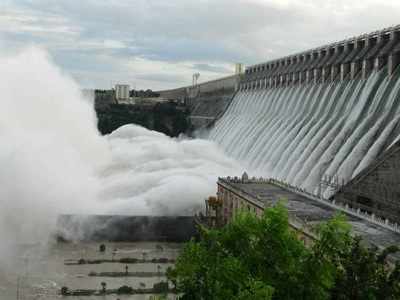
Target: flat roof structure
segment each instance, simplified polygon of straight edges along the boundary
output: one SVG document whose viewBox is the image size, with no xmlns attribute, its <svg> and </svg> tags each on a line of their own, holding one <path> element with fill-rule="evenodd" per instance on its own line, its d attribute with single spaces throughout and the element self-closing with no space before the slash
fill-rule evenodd
<svg viewBox="0 0 400 300">
<path fill-rule="evenodd" d="M 219 178 L 218 185 L 234 194 L 238 197 L 245 200 L 262 209 L 272 206 L 283 200 L 288 210 L 291 225 L 297 227 L 310 228 L 322 222 L 327 221 L 341 211 L 329 205 L 317 200 L 287 188 L 272 180 L 264 179 L 246 180 L 226 178 Z M 354 235 L 359 235 L 369 244 L 382 248 L 400 244 L 400 235 L 394 231 L 369 221 L 365 219 L 343 211 L 347 218 L 347 221 L 351 224 Z M 397 254 L 396 259 L 400 259 L 400 254 Z M 305 231 L 312 234 L 309 230 Z"/>
</svg>

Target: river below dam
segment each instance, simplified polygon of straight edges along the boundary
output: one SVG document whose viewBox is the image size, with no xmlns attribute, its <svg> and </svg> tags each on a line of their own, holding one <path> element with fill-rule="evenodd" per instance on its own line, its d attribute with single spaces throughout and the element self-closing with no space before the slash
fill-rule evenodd
<svg viewBox="0 0 400 300">
<path fill-rule="evenodd" d="M 173 263 L 136 263 L 128 264 L 118 263 L 80 264 L 72 265 L 67 263 L 83 259 L 112 259 L 116 261 L 122 258 L 131 258 L 142 259 L 144 254 L 148 261 L 157 258 L 166 258 L 172 260 L 176 259 L 181 249 L 181 244 L 173 243 L 140 242 L 132 243 L 114 243 L 104 242 L 106 249 L 105 253 L 99 252 L 100 241 L 96 243 L 57 243 L 45 248 L 38 245 L 26 245 L 20 248 L 17 255 L 13 257 L 14 263 L 11 269 L 3 269 L 0 273 L 0 299 L 9 300 L 15 299 L 34 300 L 51 300 L 61 298 L 60 291 L 64 285 L 71 290 L 82 289 L 90 289 L 101 290 L 101 282 L 106 282 L 108 289 L 116 289 L 125 285 L 137 289 L 146 287 L 151 288 L 155 283 L 166 281 L 165 272 L 167 268 L 173 266 Z M 114 295 L 80 296 L 64 296 L 65 299 L 75 300 L 82 299 L 90 300 L 99 299 L 107 300 L 124 299 L 149 299 L 150 294 L 128 296 L 112 294 Z M 127 265 L 130 272 L 143 273 L 152 273 L 151 276 L 141 276 L 101 277 L 89 276 L 89 272 L 124 272 Z"/>
</svg>

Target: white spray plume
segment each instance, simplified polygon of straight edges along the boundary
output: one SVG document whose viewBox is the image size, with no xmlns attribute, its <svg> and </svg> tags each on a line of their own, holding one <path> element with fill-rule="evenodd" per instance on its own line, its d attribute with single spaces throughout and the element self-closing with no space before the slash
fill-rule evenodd
<svg viewBox="0 0 400 300">
<path fill-rule="evenodd" d="M 204 140 L 198 140 L 172 139 L 160 133 L 148 130 L 136 125 L 125 125 L 108 136 L 114 161 L 112 165 L 107 169 L 103 179 L 103 198 L 108 200 L 109 212 L 142 215 L 182 215 L 189 214 L 194 207 L 202 205 L 205 197 L 216 193 L 216 180 L 218 176 L 237 174 L 238 166 L 221 152 L 214 143 Z"/>
<path fill-rule="evenodd" d="M 111 159 L 107 142 L 98 134 L 92 104 L 83 100 L 79 87 L 51 63 L 45 51 L 33 47 L 12 57 L 0 58 L 0 104 L 0 134 L 1 138 L 0 151 L 0 233 L 2 242 L 0 244 L 0 256 L 4 256 L 17 243 L 27 243 L 46 240 L 58 214 L 64 212 L 80 211 L 98 207 L 94 205 L 100 186 L 95 174 Z"/>
<path fill-rule="evenodd" d="M 0 125 L 0 206 L 0 259 L 5 257 L 16 244 L 23 242 L 38 242 L 46 240 L 54 225 L 57 215 L 64 213 L 89 214 L 103 214 L 162 215 L 186 214 L 201 203 L 204 198 L 215 193 L 217 176 L 238 174 L 240 169 L 235 162 L 227 158 L 212 142 L 201 140 L 172 139 L 162 134 L 133 125 L 124 126 L 107 137 L 101 137 L 96 128 L 96 119 L 92 103 L 83 98 L 78 85 L 55 66 L 45 51 L 35 48 L 30 48 L 12 57 L 0 58 L 0 90 L 1 94 Z"/>
</svg>

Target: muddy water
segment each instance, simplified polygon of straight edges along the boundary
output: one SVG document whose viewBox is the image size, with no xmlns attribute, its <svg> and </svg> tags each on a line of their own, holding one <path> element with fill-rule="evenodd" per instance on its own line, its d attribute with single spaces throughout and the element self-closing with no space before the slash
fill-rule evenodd
<svg viewBox="0 0 400 300">
<path fill-rule="evenodd" d="M 42 247 L 35 245 L 21 247 L 19 253 L 15 253 L 14 262 L 11 267 L 0 269 L 0 300 L 11 300 L 15 299 L 24 300 L 46 300 L 63 298 L 69 300 L 86 299 L 84 300 L 100 299 L 104 300 L 149 299 L 150 295 L 119 296 L 121 295 L 63 297 L 58 294 L 62 286 L 66 286 L 71 289 L 101 289 L 101 282 L 107 282 L 107 288 L 116 288 L 126 285 L 136 288 L 144 287 L 149 288 L 155 283 L 167 279 L 162 275 L 171 264 L 144 263 L 136 264 L 128 264 L 129 272 L 160 272 L 160 275 L 152 277 L 88 277 L 89 272 L 125 272 L 125 264 L 117 263 L 88 264 L 84 265 L 64 265 L 65 260 L 92 259 L 105 259 L 136 258 L 149 260 L 153 258 L 162 258 L 175 259 L 181 250 L 182 244 L 145 242 L 131 243 L 110 243 L 104 242 L 106 250 L 103 254 L 99 250 L 100 243 L 55 244 L 48 247 Z M 170 299 L 174 299 L 174 295 L 170 295 Z"/>
</svg>

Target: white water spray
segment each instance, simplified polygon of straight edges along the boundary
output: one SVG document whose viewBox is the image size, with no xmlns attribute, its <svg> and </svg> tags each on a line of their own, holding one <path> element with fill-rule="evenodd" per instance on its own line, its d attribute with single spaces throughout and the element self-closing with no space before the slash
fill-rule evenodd
<svg viewBox="0 0 400 300">
<path fill-rule="evenodd" d="M 1 105 L 0 114 L 0 184 L 0 238 L 0 260 L 5 261 L 19 243 L 35 243 L 45 241 L 54 227 L 57 215 L 66 213 L 83 214 L 179 215 L 191 213 L 195 207 L 203 204 L 204 197 L 216 193 L 216 176 L 239 174 L 240 167 L 220 151 L 213 142 L 201 140 L 172 139 L 161 134 L 133 125 L 124 126 L 107 137 L 101 137 L 97 131 L 93 103 L 83 98 L 77 84 L 53 65 L 46 52 L 35 48 L 30 48 L 12 57 L 0 58 L 0 101 Z"/>
</svg>

